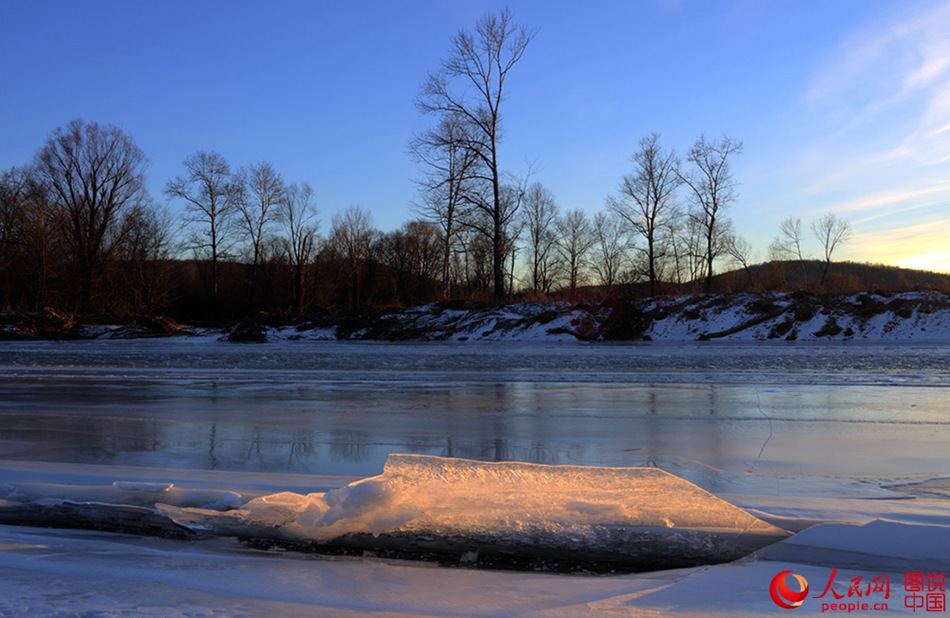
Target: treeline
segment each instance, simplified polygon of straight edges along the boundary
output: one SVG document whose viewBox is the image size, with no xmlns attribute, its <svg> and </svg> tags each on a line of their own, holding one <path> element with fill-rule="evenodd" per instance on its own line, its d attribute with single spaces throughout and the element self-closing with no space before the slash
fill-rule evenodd
<svg viewBox="0 0 950 618">
<path fill-rule="evenodd" d="M 234 169 L 221 154 L 201 151 L 183 161 L 183 173 L 165 184 L 165 197 L 181 206 L 178 218 L 148 195 L 144 183 L 145 157 L 127 134 L 115 127 L 76 120 L 52 133 L 31 164 L 2 172 L 0 183 L 0 305 L 7 312 L 55 307 L 85 314 L 140 316 L 167 314 L 189 319 L 231 318 L 263 311 L 301 313 L 314 310 L 416 305 L 438 299 L 493 299 L 493 244 L 470 194 L 449 214 L 435 184 L 422 183 L 419 217 L 388 233 L 375 229 L 369 211 L 355 206 L 333 216 L 323 234 L 312 187 L 305 182 L 289 183 L 266 161 Z M 720 194 L 716 227 L 698 209 L 683 208 L 676 192 L 697 181 L 653 135 L 643 139 L 632 159 L 633 169 L 603 210 L 590 217 L 580 209 L 561 210 L 554 195 L 539 182 L 502 184 L 502 202 L 510 214 L 503 227 L 503 298 L 575 298 L 580 287 L 593 285 L 608 293 L 636 288 L 642 294 L 701 289 L 709 284 L 710 260 L 725 252 L 733 263 L 749 267 L 744 246 L 720 211 L 729 202 Z M 792 265 L 805 262 L 801 219 L 786 219 L 770 250 L 773 257 Z M 832 216 L 813 222 L 813 233 L 826 241 L 824 280 L 834 247 L 850 234 L 846 223 Z M 711 144 L 700 138 L 686 159 L 691 161 L 736 153 L 736 144 L 727 138 Z"/>
<path fill-rule="evenodd" d="M 179 217 L 149 196 L 144 183 L 145 156 L 126 133 L 117 127 L 76 120 L 52 133 L 31 164 L 6 170 L 0 176 L 0 306 L 7 313 L 53 307 L 89 315 L 144 316 L 170 313 L 178 317 L 218 319 L 262 311 L 304 312 L 314 307 L 349 308 L 392 303 L 415 304 L 437 294 L 438 233 L 433 225 L 412 221 L 396 232 L 382 233 L 374 228 L 368 211 L 355 207 L 333 217 L 328 235 L 321 236 L 312 188 L 306 183 L 286 183 L 268 162 L 233 169 L 219 153 L 200 152 L 184 160 L 184 174 L 166 182 L 165 195 L 181 204 Z"/>
</svg>

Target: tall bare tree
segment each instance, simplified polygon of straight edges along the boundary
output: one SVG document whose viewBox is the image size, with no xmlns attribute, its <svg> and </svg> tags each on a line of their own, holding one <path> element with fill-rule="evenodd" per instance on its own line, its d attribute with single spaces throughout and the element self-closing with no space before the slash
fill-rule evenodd
<svg viewBox="0 0 950 618">
<path fill-rule="evenodd" d="M 656 294 L 659 277 L 659 263 L 666 255 L 668 247 L 662 240 L 669 237 L 663 234 L 667 220 L 678 216 L 674 199 L 676 190 L 682 182 L 679 172 L 679 162 L 674 153 L 662 147 L 659 134 L 654 133 L 639 140 L 639 150 L 632 155 L 634 166 L 633 172 L 624 176 L 619 189 L 619 196 L 608 198 L 607 207 L 620 216 L 645 243 L 644 254 L 651 296 Z"/>
<path fill-rule="evenodd" d="M 696 208 L 689 214 L 700 226 L 704 238 L 705 288 L 706 293 L 711 292 L 714 260 L 721 254 L 725 246 L 722 236 L 722 211 L 737 199 L 737 183 L 732 173 L 731 162 L 735 156 L 742 155 L 743 143 L 725 135 L 719 141 L 708 141 L 702 134 L 685 157 L 692 165 L 690 169 L 679 174 L 682 181 L 692 192 Z"/>
<path fill-rule="evenodd" d="M 426 113 L 462 118 L 473 128 L 467 147 L 476 153 L 482 164 L 482 179 L 489 184 L 487 199 L 477 201 L 476 205 L 484 211 L 490 220 L 490 225 L 486 231 L 492 243 L 492 262 L 493 296 L 496 304 L 501 304 L 505 289 L 505 275 L 504 270 L 506 235 L 502 175 L 498 147 L 500 141 L 501 109 L 508 74 L 522 57 L 535 33 L 529 29 L 514 25 L 509 9 L 505 9 L 496 15 L 488 14 L 477 21 L 474 33 L 462 30 L 452 39 L 449 55 L 438 72 L 430 73 L 425 80 L 418 102 L 419 109 Z"/>
<path fill-rule="evenodd" d="M 296 313 L 302 313 L 306 302 L 307 288 L 307 269 L 315 257 L 317 236 L 319 225 L 316 208 L 313 202 L 313 189 L 309 183 L 304 182 L 300 184 L 294 183 L 287 186 L 279 206 L 279 219 L 283 224 L 285 230 L 284 243 L 284 250 L 291 268 L 292 276 L 292 303 Z"/>
<path fill-rule="evenodd" d="M 119 223 L 122 212 L 135 207 L 148 199 L 144 183 L 145 155 L 128 134 L 118 127 L 75 119 L 65 127 L 56 128 L 36 156 L 35 167 L 38 178 L 47 190 L 49 202 L 62 212 L 65 242 L 77 271 L 79 288 L 76 308 L 81 312 L 89 311 L 95 282 L 104 261 L 109 257 L 121 238 Z"/>
<path fill-rule="evenodd" d="M 199 253 L 207 251 L 211 264 L 210 288 L 212 305 L 212 313 L 216 315 L 219 289 L 219 261 L 225 254 L 228 240 L 229 226 L 237 199 L 230 166 L 221 154 L 214 152 L 200 151 L 184 159 L 185 174 L 169 181 L 164 191 L 169 198 L 179 198 L 185 202 L 188 223 L 199 226 L 199 230 L 192 238 L 193 248 Z"/>
<path fill-rule="evenodd" d="M 822 246 L 823 250 L 824 262 L 820 284 L 824 286 L 834 252 L 839 245 L 847 242 L 851 239 L 852 233 L 851 227 L 849 222 L 832 213 L 828 213 L 812 223 L 812 229 Z"/>
</svg>

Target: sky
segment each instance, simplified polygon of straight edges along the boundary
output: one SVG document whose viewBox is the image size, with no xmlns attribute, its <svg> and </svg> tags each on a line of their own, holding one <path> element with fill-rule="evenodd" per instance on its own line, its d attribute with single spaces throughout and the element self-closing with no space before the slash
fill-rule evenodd
<svg viewBox="0 0 950 618">
<path fill-rule="evenodd" d="M 753 261 L 763 261 L 783 219 L 800 216 L 807 232 L 806 253 L 818 258 L 821 249 L 807 227 L 828 211 L 851 222 L 853 237 L 834 258 L 950 272 L 950 36 L 950 2 L 929 0 L 645 0 L 566 2 L 557 0 L 227 1 L 0 0 L 0 170 L 29 163 L 53 130 L 76 118 L 122 127 L 149 158 L 147 185 L 154 200 L 165 204 L 164 184 L 183 171 L 182 160 L 200 150 L 219 152 L 235 167 L 268 160 L 288 182 L 311 182 L 325 232 L 334 214 L 356 205 L 371 211 L 376 227 L 391 231 L 412 217 L 419 172 L 406 152 L 410 138 L 433 123 L 414 106 L 425 74 L 438 69 L 459 29 L 472 30 L 479 17 L 509 7 L 516 22 L 536 30 L 536 37 L 509 76 L 503 108 L 502 168 L 546 185 L 562 209 L 580 208 L 592 215 L 616 192 L 641 137 L 659 132 L 663 144 L 683 155 L 700 135 L 741 139 L 745 152 L 733 163 L 740 196 L 727 212 L 754 250 Z"/>
</svg>

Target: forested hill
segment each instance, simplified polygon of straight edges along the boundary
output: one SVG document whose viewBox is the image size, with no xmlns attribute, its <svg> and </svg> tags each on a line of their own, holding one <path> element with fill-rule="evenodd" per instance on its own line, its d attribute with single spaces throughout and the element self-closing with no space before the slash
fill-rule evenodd
<svg viewBox="0 0 950 618">
<path fill-rule="evenodd" d="M 714 287 L 715 291 L 808 290 L 816 293 L 835 294 L 857 293 L 871 291 L 898 292 L 916 290 L 933 290 L 950 292 L 950 274 L 875 264 L 848 262 L 833 262 L 829 264 L 818 260 L 799 261 L 775 261 L 758 264 L 724 273 L 714 277 Z M 688 291 L 692 284 L 684 284 L 679 291 Z"/>
</svg>

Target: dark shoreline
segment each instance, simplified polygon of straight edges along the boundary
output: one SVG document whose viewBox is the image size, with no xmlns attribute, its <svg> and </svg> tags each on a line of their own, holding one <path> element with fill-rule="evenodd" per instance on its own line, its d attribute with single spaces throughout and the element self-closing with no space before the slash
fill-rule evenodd
<svg viewBox="0 0 950 618">
<path fill-rule="evenodd" d="M 926 326 L 944 315 L 950 333 L 950 295 L 936 292 L 867 293 L 835 296 L 795 292 L 671 296 L 603 303 L 532 302 L 493 307 L 450 303 L 437 303 L 393 311 L 324 313 L 302 316 L 263 314 L 236 321 L 187 326 L 167 317 L 144 317 L 121 321 L 91 320 L 49 309 L 33 313 L 0 314 L 0 340 L 71 340 L 185 337 L 218 332 L 223 340 L 234 342 L 264 342 L 277 339 L 370 341 L 565 340 L 596 341 L 704 340 L 737 338 L 788 341 L 812 339 L 845 340 L 884 337 L 896 332 L 920 329 L 920 338 L 945 339 L 941 332 L 926 332 Z"/>
</svg>

